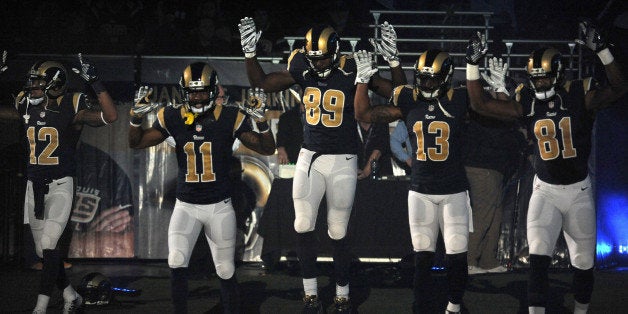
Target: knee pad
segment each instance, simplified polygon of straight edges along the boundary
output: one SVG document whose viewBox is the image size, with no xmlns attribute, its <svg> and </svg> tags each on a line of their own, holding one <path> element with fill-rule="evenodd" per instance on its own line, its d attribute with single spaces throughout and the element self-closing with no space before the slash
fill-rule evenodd
<svg viewBox="0 0 628 314">
<path fill-rule="evenodd" d="M 231 263 L 227 262 L 225 263 L 221 263 L 216 265 L 216 272 L 219 277 L 224 280 L 232 278 L 235 271 L 235 267 L 234 263 Z"/>
<path fill-rule="evenodd" d="M 55 248 L 53 247 L 52 246 L 52 241 L 51 237 L 46 234 L 42 234 L 40 242 L 41 250 L 51 250 Z"/>
<path fill-rule="evenodd" d="M 343 226 L 336 224 L 332 225 L 330 225 L 328 229 L 328 233 L 329 237 L 333 240 L 341 240 L 341 239 L 345 238 L 347 229 L 346 226 Z"/>
<path fill-rule="evenodd" d="M 413 235 L 412 238 L 412 247 L 413 245 L 415 251 L 422 250 L 426 250 L 430 248 L 432 244 L 432 239 L 424 234 L 420 233 L 421 234 Z"/>
<path fill-rule="evenodd" d="M 170 268 L 175 268 L 186 267 L 188 266 L 186 262 L 185 256 L 183 252 L 179 250 L 172 250 L 169 252 L 168 259 L 168 264 Z"/>
<path fill-rule="evenodd" d="M 577 254 L 575 251 L 574 253 L 571 257 L 571 263 L 574 268 L 579 269 L 591 269 L 594 265 L 594 258 L 592 254 Z M 570 254 L 572 253 L 571 251 Z"/>
<path fill-rule="evenodd" d="M 533 255 L 544 256 L 552 254 L 552 252 L 554 247 L 552 244 L 552 246 L 547 242 L 541 239 L 536 239 L 529 242 L 529 251 L 531 256 Z"/>
<path fill-rule="evenodd" d="M 445 239 L 446 253 L 451 255 L 456 254 L 465 253 L 468 249 L 468 236 L 461 234 L 454 234 Z"/>
<path fill-rule="evenodd" d="M 294 225 L 295 231 L 298 233 L 304 233 L 313 231 L 315 227 L 311 220 L 303 217 L 298 217 L 300 218 L 295 218 Z"/>
</svg>

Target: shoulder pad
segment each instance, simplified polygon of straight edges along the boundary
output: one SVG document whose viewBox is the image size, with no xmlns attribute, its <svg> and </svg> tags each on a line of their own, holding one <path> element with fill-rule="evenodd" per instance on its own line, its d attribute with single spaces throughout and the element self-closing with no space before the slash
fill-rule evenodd
<svg viewBox="0 0 628 314">
<path fill-rule="evenodd" d="M 293 50 L 288 58 L 287 63 L 287 70 L 290 70 L 291 63 L 296 54 L 300 52 L 304 52 L 303 51 L 302 47 L 301 49 L 295 49 Z"/>
<path fill-rule="evenodd" d="M 340 69 L 344 69 L 346 62 L 348 59 L 352 59 L 353 58 L 346 55 L 341 55 L 339 59 L 339 63 L 338 68 Z"/>
<path fill-rule="evenodd" d="M 80 107 L 81 101 L 85 101 L 85 98 L 83 93 L 77 92 L 72 94 L 72 103 L 74 110 L 75 115 L 78 111 Z M 59 105 L 60 103 L 60 99 L 58 103 Z M 59 99 L 63 97 L 64 96 L 60 97 L 59 98 Z"/>
<path fill-rule="evenodd" d="M 525 85 L 526 84 L 520 83 L 515 90 L 515 99 L 518 103 L 521 99 L 521 91 L 524 89 Z"/>
<path fill-rule="evenodd" d="M 567 81 L 563 84 L 563 86 L 564 90 L 568 92 L 569 92 L 571 85 L 573 81 L 569 80 Z"/>
<path fill-rule="evenodd" d="M 391 101 L 393 105 L 397 106 L 398 104 L 398 100 L 399 96 L 403 90 L 407 88 L 411 90 L 413 89 L 413 86 L 411 85 L 402 85 L 394 88 L 392 95 L 392 99 Z M 416 100 L 416 96 L 415 94 L 415 98 Z"/>
<path fill-rule="evenodd" d="M 20 103 L 25 99 L 26 93 L 24 91 L 20 91 L 16 97 L 15 100 L 15 105 L 14 103 L 15 109 L 18 109 Z"/>
<path fill-rule="evenodd" d="M 455 89 L 454 88 L 450 88 L 447 92 L 446 94 L 449 101 L 451 101 L 453 98 L 454 93 Z"/>
<path fill-rule="evenodd" d="M 214 120 L 216 120 L 217 121 L 221 115 L 221 113 L 223 109 L 224 108 L 222 104 L 219 104 L 214 106 L 213 114 L 214 116 Z"/>
<path fill-rule="evenodd" d="M 589 92 L 594 81 L 592 77 L 588 77 L 583 80 L 583 86 L 584 92 L 585 94 Z"/>
</svg>

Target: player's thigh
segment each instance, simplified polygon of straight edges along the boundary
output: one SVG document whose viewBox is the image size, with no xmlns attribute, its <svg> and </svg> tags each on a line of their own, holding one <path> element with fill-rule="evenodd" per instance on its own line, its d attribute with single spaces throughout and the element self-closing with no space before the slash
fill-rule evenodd
<svg viewBox="0 0 628 314">
<path fill-rule="evenodd" d="M 431 201 L 427 195 L 415 192 L 416 191 L 409 191 L 408 196 L 408 211 L 409 225 L 413 247 L 414 251 L 435 251 L 439 229 L 439 217 L 437 212 L 438 206 Z"/>
</svg>

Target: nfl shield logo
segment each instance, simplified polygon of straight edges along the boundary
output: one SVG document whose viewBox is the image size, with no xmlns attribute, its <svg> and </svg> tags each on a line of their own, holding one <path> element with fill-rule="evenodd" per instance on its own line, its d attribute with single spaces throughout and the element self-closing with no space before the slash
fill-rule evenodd
<svg viewBox="0 0 628 314">
<path fill-rule="evenodd" d="M 40 112 L 40 117 L 43 118 L 45 117 L 46 113 L 43 111 Z"/>
<path fill-rule="evenodd" d="M 550 101 L 548 104 L 549 108 L 552 109 L 553 109 L 555 105 L 554 102 L 555 101 Z"/>
<path fill-rule="evenodd" d="M 202 125 L 198 124 L 196 124 L 195 130 L 197 131 L 195 132 L 200 132 L 202 129 Z"/>
<path fill-rule="evenodd" d="M 430 104 L 428 107 L 428 111 L 434 111 L 435 108 L 434 105 Z"/>
</svg>

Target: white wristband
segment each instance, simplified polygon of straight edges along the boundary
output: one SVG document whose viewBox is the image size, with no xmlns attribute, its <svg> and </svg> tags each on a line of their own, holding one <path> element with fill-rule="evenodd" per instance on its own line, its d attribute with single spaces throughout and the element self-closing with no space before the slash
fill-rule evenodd
<svg viewBox="0 0 628 314">
<path fill-rule="evenodd" d="M 256 51 L 252 51 L 254 52 L 245 52 L 244 54 L 246 59 L 247 58 L 252 58 L 256 56 Z"/>
<path fill-rule="evenodd" d="M 141 122 L 140 124 L 135 124 L 132 122 L 130 122 L 130 126 L 135 127 L 140 127 L 141 126 Z"/>
<path fill-rule="evenodd" d="M 603 65 L 607 65 L 613 62 L 614 60 L 614 58 L 612 54 L 608 48 L 606 48 L 597 53 L 597 54 L 601 61 Z"/>
<path fill-rule="evenodd" d="M 468 63 L 467 62 L 466 69 L 466 79 L 469 80 L 479 80 L 480 78 L 479 66 L 477 65 L 472 65 Z"/>
<path fill-rule="evenodd" d="M 390 60 L 389 63 L 390 68 L 393 68 L 399 66 L 400 64 L 399 60 Z"/>
<path fill-rule="evenodd" d="M 105 125 L 106 125 L 110 124 L 105 120 L 104 115 L 104 114 L 101 110 L 101 115 L 100 113 L 101 119 Z"/>
</svg>

